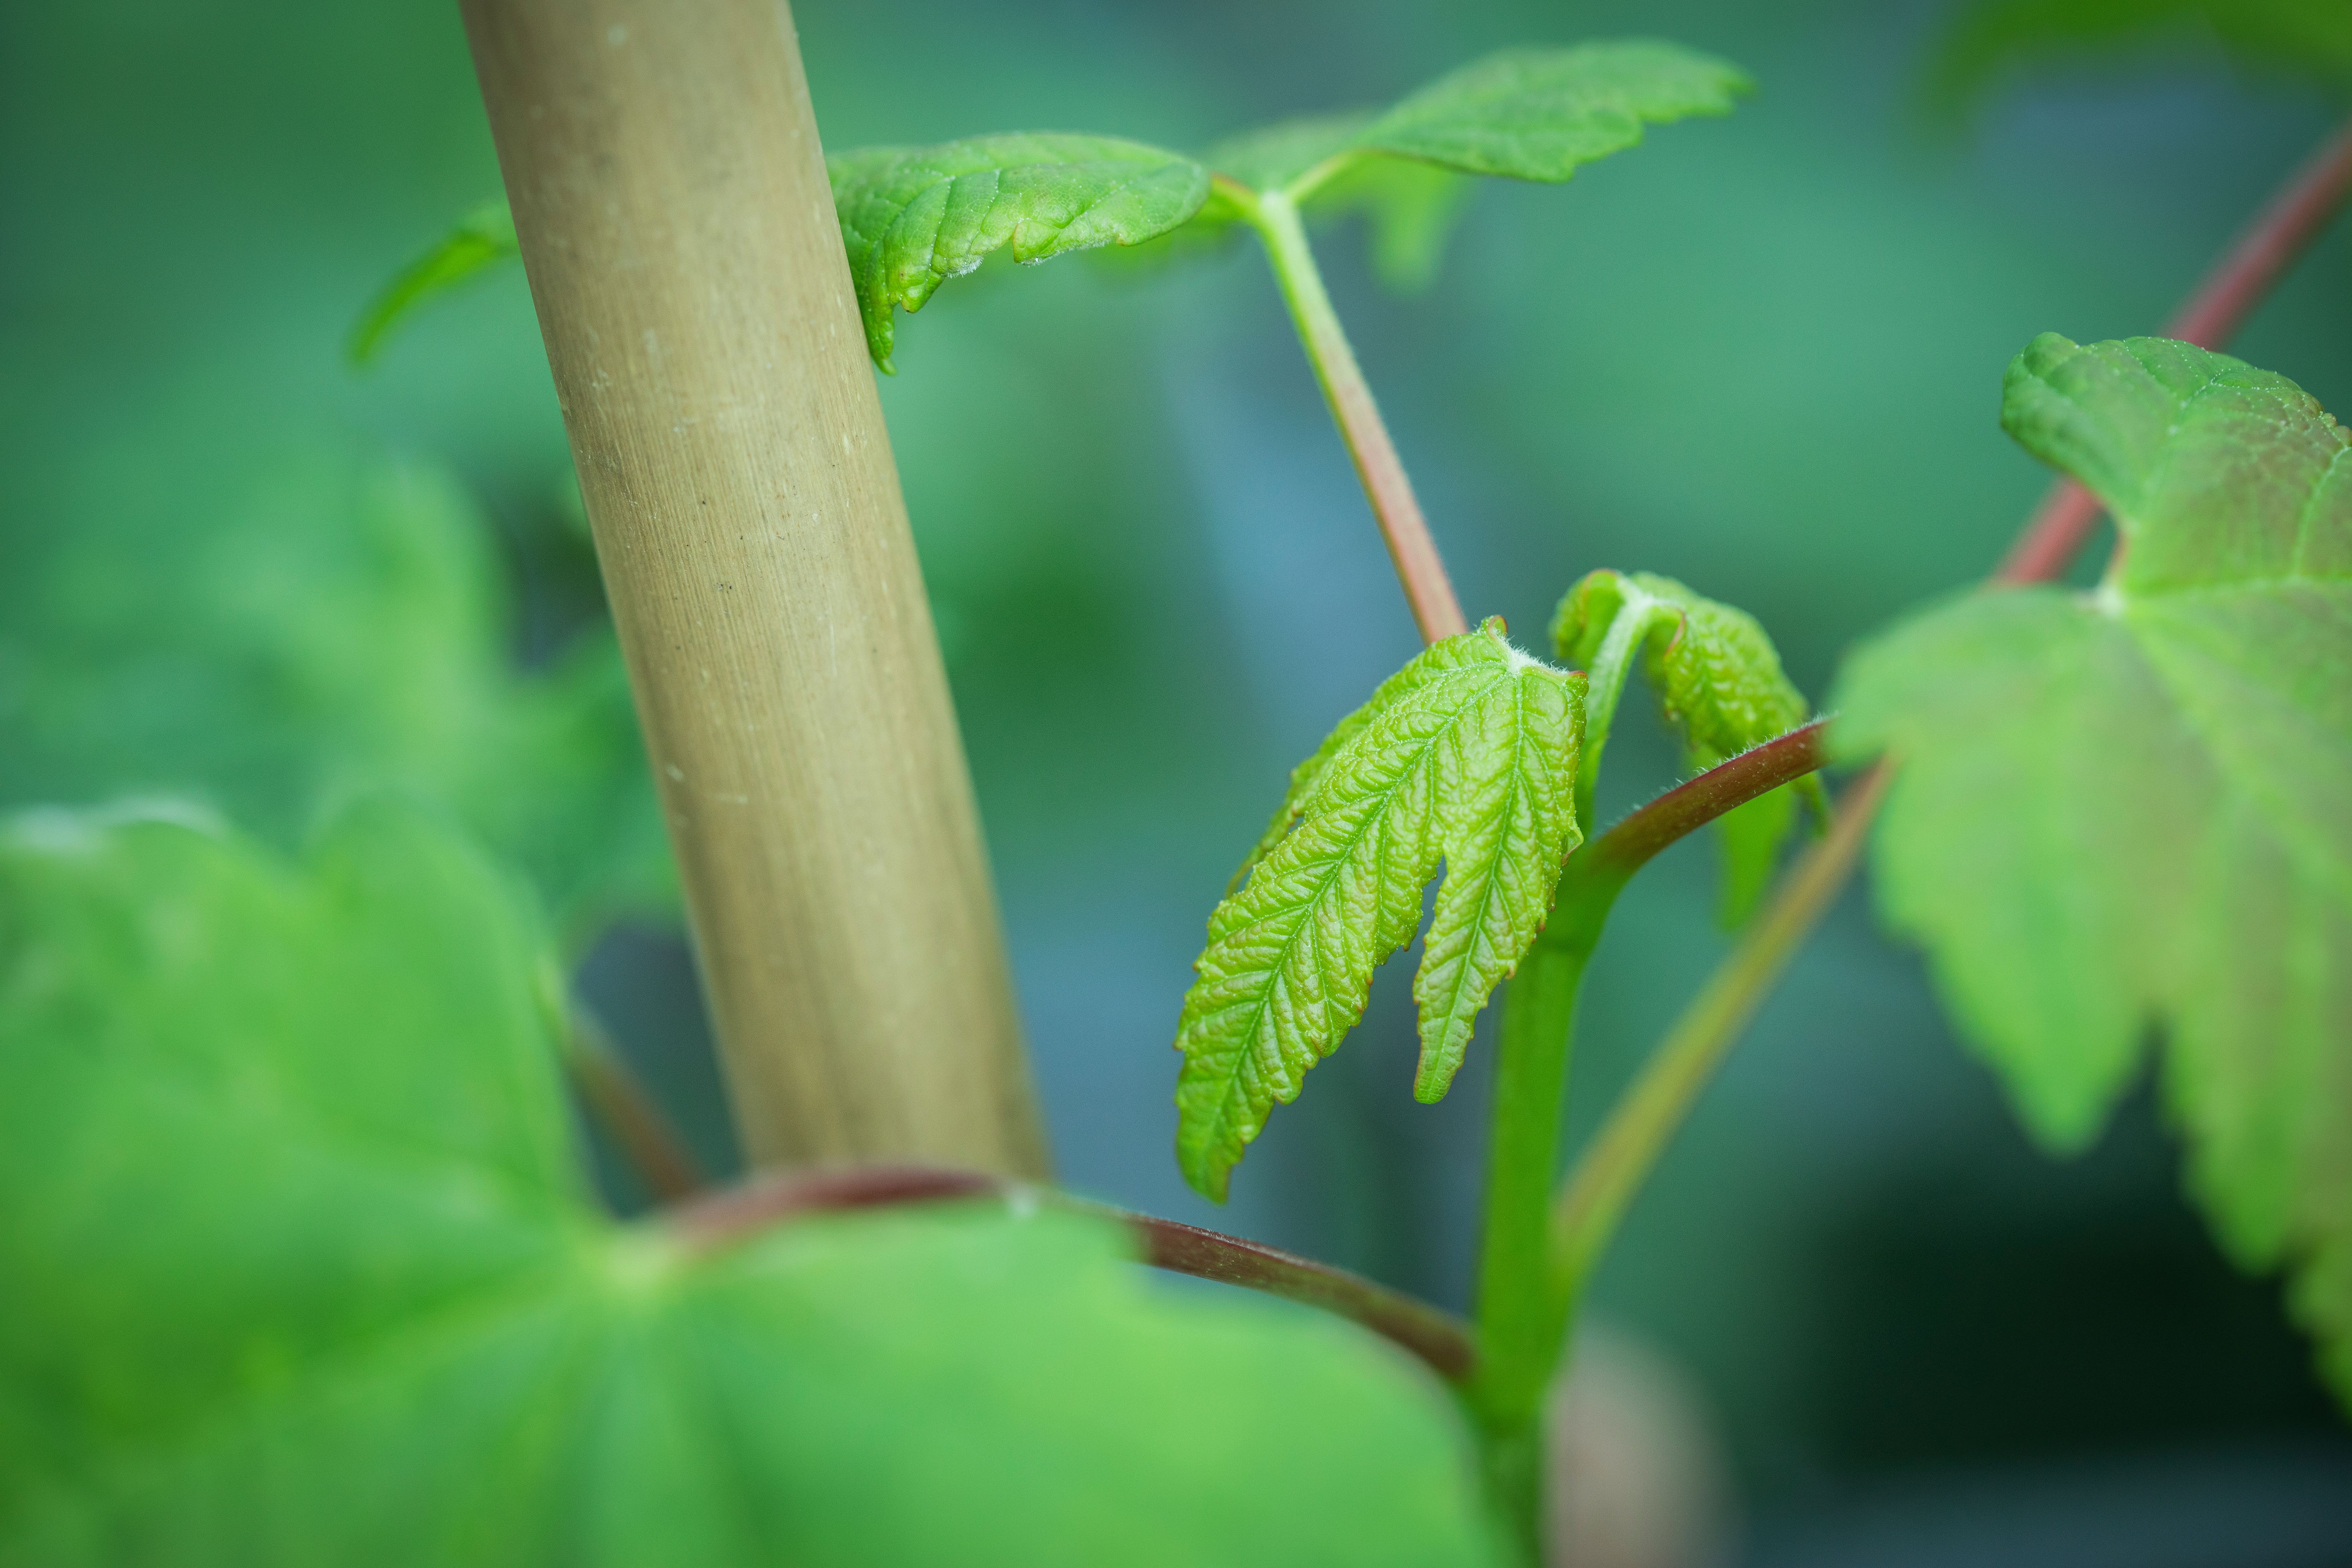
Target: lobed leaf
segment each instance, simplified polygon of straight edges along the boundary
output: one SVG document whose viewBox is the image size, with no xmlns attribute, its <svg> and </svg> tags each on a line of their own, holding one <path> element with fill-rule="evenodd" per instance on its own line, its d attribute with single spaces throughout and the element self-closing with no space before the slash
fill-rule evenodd
<svg viewBox="0 0 2352 1568">
<path fill-rule="evenodd" d="M 173 822 L 49 811 L 0 826 L 0 1563 L 11 1568 L 338 1563 L 349 1568 L 658 1563 L 682 1568 L 762 1565 L 1476 1563 L 1492 1560 L 1451 1409 L 1416 1368 L 1349 1325 L 1265 1303 L 1166 1296 L 1144 1289 L 1121 1231 L 1091 1219 L 980 1204 L 789 1224 L 716 1250 L 663 1225 L 616 1226 L 583 1197 L 537 984 L 545 952 L 514 891 L 430 822 L 381 805 L 346 819 L 299 870 L 236 841 Z"/>
<path fill-rule="evenodd" d="M 1464 1056 L 1478 1011 L 1533 942 L 1549 910 L 1563 858 L 1580 839 L 1571 808 L 1585 682 L 1514 650 L 1496 620 L 1433 646 L 1385 682 L 1298 771 L 1273 827 L 1244 868 L 1247 881 L 1218 905 L 1179 1025 L 1178 1163 L 1195 1188 L 1222 1202 L 1234 1165 L 1275 1104 L 1295 1100 L 1306 1074 L 1361 1016 L 1373 969 L 1411 941 L 1422 917 L 1423 891 L 1443 861 L 1445 868 L 1415 985 L 1423 1047 L 1414 1091 L 1424 1101 L 1442 1098 Z"/>
<path fill-rule="evenodd" d="M 1747 613 L 1697 595 L 1677 581 L 1658 575 L 1600 570 L 1588 574 L 1563 597 L 1551 633 L 1561 660 L 1591 668 L 1591 686 L 1580 779 L 1580 813 L 1589 818 L 1593 787 L 1621 693 L 1637 656 L 1664 719 L 1682 737 L 1686 767 L 1701 773 L 1806 723 L 1811 708 L 1786 676 L 1769 634 Z M 1751 913 L 1767 886 L 1780 847 L 1794 826 L 1799 796 L 1825 812 L 1819 779 L 1810 775 L 1727 813 L 1717 824 L 1722 852 L 1721 920 L 1737 927 Z"/>
<path fill-rule="evenodd" d="M 1894 924 L 1925 944 L 1961 1029 L 2000 1073 L 2029 1127 L 2054 1148 L 2078 1147 L 2094 1134 L 2137 1071 L 2150 1025 L 2162 1029 L 2166 1096 L 2189 1137 L 2191 1186 L 2232 1254 L 2248 1267 L 2295 1266 L 2297 1311 L 2319 1337 L 2336 1388 L 2352 1403 L 2352 441 L 2318 405 L 2287 379 L 2187 344 L 2145 339 L 2082 347 L 2051 334 L 2031 344 L 2009 372 L 2003 422 L 2028 449 L 2088 483 L 2115 515 L 2122 542 L 2107 583 L 2090 595 L 2045 587 L 1970 596 L 1921 615 L 1862 649 L 1841 679 L 1836 745 L 1855 757 L 1885 750 L 1902 761 L 1874 852 L 1882 902 Z"/>
<path fill-rule="evenodd" d="M 1108 244 L 1135 246 L 1175 228 L 1194 215 L 1209 194 L 1208 173 L 1202 165 L 1179 154 L 1112 137 L 1053 133 L 1004 133 L 918 148 L 866 150 L 839 157 L 829 165 L 833 193 L 871 353 L 884 371 L 891 369 L 894 306 L 919 310 L 943 281 L 975 269 L 988 254 L 1009 246 L 1016 261 L 1032 262 Z"/>
</svg>

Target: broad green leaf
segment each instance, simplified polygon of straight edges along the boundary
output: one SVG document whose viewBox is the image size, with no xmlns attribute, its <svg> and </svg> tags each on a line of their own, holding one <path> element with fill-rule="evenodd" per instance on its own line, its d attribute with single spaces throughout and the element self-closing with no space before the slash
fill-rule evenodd
<svg viewBox="0 0 2352 1568">
<path fill-rule="evenodd" d="M 1108 244 L 1134 246 L 1173 229 L 1193 216 L 1208 195 L 1209 174 L 1201 164 L 1176 153 L 1111 137 L 1053 133 L 1003 133 L 917 148 L 867 150 L 844 156 L 830 164 L 834 196 L 872 356 L 886 372 L 891 368 L 894 306 L 919 310 L 943 281 L 975 269 L 988 254 L 1009 246 L 1016 261 L 1032 262 Z"/>
<path fill-rule="evenodd" d="M 1424 161 L 1463 172 L 1540 181 L 1566 181 L 1580 166 L 1638 144 L 1645 125 L 1729 112 L 1750 87 L 1745 74 L 1723 61 L 1664 42 L 1628 39 L 1568 47 L 1520 47 L 1491 55 L 1415 92 L 1373 121 L 1357 137 L 1358 147 Z"/>
<path fill-rule="evenodd" d="M 354 326 L 347 348 L 353 363 L 365 363 L 374 356 L 390 330 L 422 306 L 480 275 L 520 258 L 512 213 L 503 197 L 485 201 L 470 212 L 445 237 L 388 281 Z"/>
<path fill-rule="evenodd" d="M 1811 708 L 1785 675 L 1769 634 L 1747 613 L 1696 595 L 1678 582 L 1654 574 L 1590 573 L 1566 595 L 1555 616 L 1551 636 L 1562 661 L 1590 668 L 1591 680 L 1579 784 L 1580 819 L 1590 828 L 1593 789 L 1619 699 L 1637 656 L 1664 719 L 1682 737 L 1686 766 L 1701 773 L 1807 722 Z M 1800 795 L 1821 812 L 1825 806 L 1818 780 L 1809 776 L 1729 812 L 1716 823 L 1724 858 L 1720 918 L 1730 927 L 1743 923 L 1766 889 L 1780 848 L 1793 826 Z"/>
<path fill-rule="evenodd" d="M 1229 138 L 1204 155 L 1209 167 L 1255 192 L 1282 192 L 1298 202 L 1307 217 L 1333 218 L 1362 211 L 1371 226 L 1374 264 L 1384 282 L 1407 290 L 1428 283 L 1471 189 L 1460 175 L 1486 174 L 1549 182 L 1565 181 L 1581 165 L 1639 143 L 1644 125 L 1728 112 L 1750 85 L 1741 72 L 1724 62 L 1669 44 L 1636 40 L 1503 50 L 1457 70 L 1386 110 L 1294 119 Z M 1244 217 L 1241 206 L 1213 197 L 1189 228 L 1211 234 Z"/>
<path fill-rule="evenodd" d="M 599 620 L 536 672 L 516 668 L 514 617 L 489 523 L 446 476 L 328 446 L 226 455 L 218 444 L 186 437 L 170 446 L 142 436 L 140 462 L 100 461 L 68 509 L 85 524 L 25 543 L 0 594 L 0 805 L 92 799 L 124 792 L 197 795 L 236 821 L 291 844 L 323 807 L 356 790 L 390 784 L 446 804 L 526 869 L 579 932 L 614 911 L 665 911 L 675 900 L 665 833 L 612 632 Z"/>
<path fill-rule="evenodd" d="M 1478 1012 L 1533 942 L 1548 912 L 1564 855 L 1580 840 L 1571 805 L 1583 709 L 1583 677 L 1554 669 L 1512 648 L 1496 619 L 1433 646 L 1382 685 L 1297 773 L 1274 827 L 1244 868 L 1247 882 L 1218 905 L 1179 1025 L 1178 1161 L 1190 1183 L 1222 1202 L 1234 1165 L 1275 1104 L 1295 1100 L 1306 1074 L 1361 1016 L 1373 969 L 1411 940 L 1421 921 L 1423 889 L 1444 860 L 1445 869 L 1415 984 L 1423 1047 L 1414 1093 L 1424 1101 L 1442 1098 L 1463 1058 Z"/>
<path fill-rule="evenodd" d="M 2136 1073 L 2151 1025 L 2166 1037 L 2165 1088 L 2190 1144 L 2190 1182 L 2227 1246 L 2247 1266 L 2297 1265 L 2297 1310 L 2319 1336 L 2337 1390 L 2352 1401 L 2352 484 L 2346 431 L 2287 379 L 2186 344 L 2147 339 L 2084 346 L 2043 336 L 2009 371 L 2004 423 L 2031 451 L 2088 483 L 2116 517 L 2124 553 L 2104 586 L 2089 595 L 2046 588 L 1974 595 L 1926 613 L 1860 651 L 1841 679 L 1836 743 L 1852 756 L 1885 751 L 1901 763 L 1874 851 L 1882 901 L 1892 921 L 1926 945 L 1961 1029 L 1999 1068 L 2029 1126 L 2060 1149 L 2088 1141 Z"/>
<path fill-rule="evenodd" d="M 1348 1324 L 1242 1298 L 1179 1297 L 1146 1288 L 1119 1231 L 1090 1219 L 977 1204 L 793 1223 L 716 1248 L 662 1224 L 615 1225 L 584 1201 L 541 1007 L 542 941 L 511 889 L 415 815 L 378 804 L 345 819 L 300 869 L 233 839 L 171 822 L 45 812 L 0 826 L 0 1563 L 10 1568 L 637 1564 L 723 1568 L 760 1565 L 1470 1563 L 1491 1561 L 1451 1408 L 1416 1367 Z"/>
<path fill-rule="evenodd" d="M 2352 8 L 2329 0 L 1977 0 L 1951 23 L 1935 58 L 1929 84 L 1930 100 L 1946 111 L 1958 109 L 2019 64 L 2052 58 L 2088 58 L 2115 51 L 2117 45 L 2212 41 L 2257 66 L 2312 76 L 2338 86 L 2352 81 Z"/>
</svg>

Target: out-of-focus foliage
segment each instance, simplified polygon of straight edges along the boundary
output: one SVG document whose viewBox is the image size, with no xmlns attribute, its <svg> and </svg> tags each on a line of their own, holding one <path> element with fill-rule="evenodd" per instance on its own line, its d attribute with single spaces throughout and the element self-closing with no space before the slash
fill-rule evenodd
<svg viewBox="0 0 2352 1568">
<path fill-rule="evenodd" d="M 1592 682 L 1579 789 L 1580 812 L 1590 816 L 1595 781 L 1622 688 L 1638 660 L 1664 721 L 1682 739 L 1686 768 L 1696 773 L 1795 729 L 1808 719 L 1811 709 L 1785 674 L 1771 638 L 1751 615 L 1696 594 L 1672 578 L 1602 569 L 1588 574 L 1562 599 L 1552 626 L 1553 643 L 1563 662 L 1590 668 Z M 1744 923 L 1767 886 L 1780 848 L 1794 825 L 1798 795 L 1825 810 L 1819 780 L 1811 776 L 1773 791 L 1726 815 L 1717 823 L 1723 863 L 1719 916 L 1727 927 Z"/>
<path fill-rule="evenodd" d="M 2027 1123 L 2051 1145 L 2079 1149 L 2096 1131 L 2138 1070 L 2149 1026 L 2166 1031 L 2168 1100 L 2192 1139 L 2192 1184 L 2229 1247 L 2249 1266 L 2295 1265 L 2300 1314 L 2319 1336 L 2338 1392 L 2352 1404 L 2352 437 L 2292 381 L 2189 345 L 2147 338 L 2082 347 L 2050 333 L 2011 365 L 2003 422 L 2027 449 L 2086 483 L 2116 517 L 2122 552 L 2105 585 L 2090 595 L 2044 588 L 1975 595 L 1922 616 L 1864 648 L 1839 685 L 1838 744 L 1855 755 L 1886 751 L 1900 766 L 1875 850 L 1881 896 L 1895 923 L 1927 944 L 1958 1023 L 2001 1072 Z"/>
<path fill-rule="evenodd" d="M 1550 906 L 1563 856 L 1580 841 L 1572 804 L 1585 680 L 1519 653 L 1493 619 L 1476 630 L 1435 643 L 1378 689 L 1295 773 L 1284 804 L 1242 870 L 1243 885 L 1218 905 L 1179 1023 L 1178 1161 L 1195 1189 L 1222 1201 L 1234 1166 L 1275 1105 L 1296 1100 L 1307 1071 L 1331 1052 L 1361 1016 L 1374 967 L 1411 941 L 1422 921 L 1423 888 L 1445 866 L 1415 984 L 1423 1041 L 1414 1094 L 1425 1102 L 1442 1099 L 1464 1058 L 1478 1013 L 1534 941 Z"/>
<path fill-rule="evenodd" d="M 1473 1564 L 1488 1561 L 1482 1514 L 1446 1397 L 1414 1364 L 1351 1326 L 1252 1301 L 1169 1298 L 1143 1289 L 1117 1226 L 986 1205 L 791 1225 L 716 1241 L 690 1229 L 615 1226 L 585 1201 L 548 1031 L 546 951 L 517 890 L 444 831 L 402 806 L 368 802 L 340 821 L 300 869 L 236 838 L 172 822 L 46 811 L 0 826 L 0 1564 Z"/>
<path fill-rule="evenodd" d="M 2308 76 L 2339 88 L 2352 88 L 2352 5 L 2341 0 L 1975 0 L 1950 25 L 1931 68 L 1929 91 L 1937 108 L 1956 111 L 2018 66 L 2053 58 L 2084 61 L 2111 57 L 2118 45 L 2213 41 L 2254 68 Z"/>
<path fill-rule="evenodd" d="M 602 624 L 582 634 L 541 671 L 518 670 L 505 573 L 479 510 L 438 472 L 329 447 L 278 448 L 160 467 L 134 437 L 89 461 L 74 508 L 82 526 L 12 542 L 12 570 L 0 580 L 0 803 L 71 801 L 161 792 L 199 795 L 236 820 L 291 838 L 320 810 L 352 790 L 392 784 L 446 804 L 534 877 L 568 920 L 668 907 L 673 898 L 665 839 L 613 636 Z"/>
</svg>

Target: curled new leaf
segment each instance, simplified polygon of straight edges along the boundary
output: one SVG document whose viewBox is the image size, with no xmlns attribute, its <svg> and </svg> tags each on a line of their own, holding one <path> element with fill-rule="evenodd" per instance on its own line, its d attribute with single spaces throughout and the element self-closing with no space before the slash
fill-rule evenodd
<svg viewBox="0 0 2352 1568">
<path fill-rule="evenodd" d="M 2320 1337 L 2337 1392 L 2352 1397 L 2352 438 L 2287 379 L 2184 343 L 2147 339 L 2080 346 L 2051 334 L 2032 344 L 2009 371 L 2003 423 L 2027 448 L 2088 484 L 2116 518 L 2123 551 L 2105 586 L 2088 596 L 2052 587 L 1970 595 L 1924 614 L 1861 650 L 1841 679 L 1836 745 L 1852 756 L 1889 751 L 1901 760 L 1874 850 L 1879 895 L 1893 922 L 1925 944 L 1958 1025 L 2002 1075 L 2025 1121 L 2053 1145 L 2081 1146 L 2136 1077 L 2151 1023 L 2164 1030 L 2168 1099 L 2189 1140 L 2191 1184 L 2232 1252 L 2247 1265 L 2299 1264 L 2295 1305 Z"/>
<path fill-rule="evenodd" d="M 1009 246 L 1017 261 L 1031 262 L 1108 244 L 1136 245 L 1173 229 L 1193 216 L 1208 195 L 1208 171 L 1177 153 L 1116 138 L 1059 133 L 1004 133 L 918 148 L 866 150 L 834 160 L 829 169 L 835 205 L 872 356 L 884 370 L 890 369 L 894 306 L 917 311 L 944 280 L 974 270 L 989 253 Z"/>
<path fill-rule="evenodd" d="M 1590 816 L 1592 789 L 1618 699 L 1637 655 L 1666 722 L 1682 735 L 1687 766 L 1701 772 L 1800 726 L 1811 716 L 1810 705 L 1785 675 L 1769 634 L 1747 613 L 1697 595 L 1677 581 L 1657 575 L 1601 570 L 1588 574 L 1563 598 L 1553 625 L 1554 643 L 1562 660 L 1591 668 L 1592 688 L 1579 793 L 1580 813 Z M 1794 824 L 1797 793 L 1821 808 L 1820 782 L 1810 776 L 1729 812 L 1717 822 L 1723 852 L 1722 920 L 1732 926 L 1743 922 L 1768 883 L 1776 854 Z"/>
<path fill-rule="evenodd" d="M 1297 773 L 1276 825 L 1245 868 L 1246 884 L 1218 906 L 1179 1026 L 1178 1160 L 1191 1184 L 1212 1198 L 1223 1198 L 1231 1172 L 1275 1103 L 1294 1100 L 1306 1074 L 1360 1017 L 1374 967 L 1410 942 L 1420 921 L 1423 889 L 1444 860 L 1445 870 L 1415 985 L 1423 1048 L 1414 1092 L 1423 1100 L 1441 1099 L 1460 1063 L 1479 1010 L 1533 942 L 1549 910 L 1563 856 L 1580 840 L 1571 806 L 1583 710 L 1584 678 L 1552 668 L 1512 648 L 1496 620 L 1433 646 L 1384 683 Z"/>
</svg>

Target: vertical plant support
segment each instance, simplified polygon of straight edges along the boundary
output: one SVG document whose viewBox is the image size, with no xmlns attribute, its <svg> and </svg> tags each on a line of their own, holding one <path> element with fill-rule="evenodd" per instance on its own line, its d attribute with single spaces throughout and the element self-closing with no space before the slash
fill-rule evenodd
<svg viewBox="0 0 2352 1568">
<path fill-rule="evenodd" d="M 463 0 L 462 7 L 604 574 L 667 816 L 739 1125 L 752 1159 L 764 1166 L 912 1159 L 1014 1174 L 1041 1174 L 1045 1158 L 969 777 L 861 331 L 790 13 L 782 0 Z"/>
</svg>

